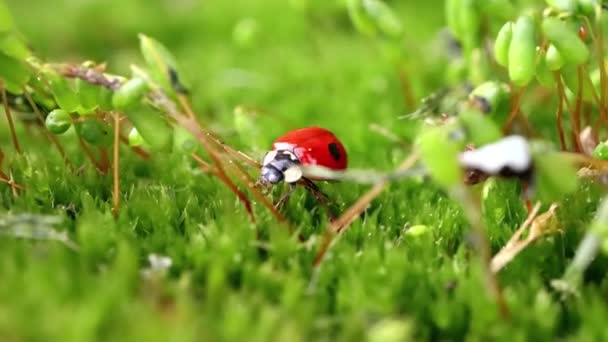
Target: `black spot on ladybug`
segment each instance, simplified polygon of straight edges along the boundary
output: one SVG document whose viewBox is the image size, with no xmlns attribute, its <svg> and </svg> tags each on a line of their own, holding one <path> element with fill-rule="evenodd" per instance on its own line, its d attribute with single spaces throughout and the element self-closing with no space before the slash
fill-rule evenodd
<svg viewBox="0 0 608 342">
<path fill-rule="evenodd" d="M 335 143 L 330 143 L 328 146 L 329 151 L 334 160 L 339 161 L 341 158 L 342 157 L 339 149 L 337 144 Z"/>
</svg>

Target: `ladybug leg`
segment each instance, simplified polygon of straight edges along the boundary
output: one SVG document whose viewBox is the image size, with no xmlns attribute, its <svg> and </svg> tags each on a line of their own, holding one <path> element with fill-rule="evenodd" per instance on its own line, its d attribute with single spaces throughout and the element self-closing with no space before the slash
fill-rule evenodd
<svg viewBox="0 0 608 342">
<path fill-rule="evenodd" d="M 330 207 L 330 202 L 327 195 L 323 193 L 319 187 L 313 182 L 307 178 L 302 178 L 305 188 L 313 194 L 318 202 L 324 207 L 328 214 L 330 221 L 334 221 L 335 217 Z"/>
<path fill-rule="evenodd" d="M 279 210 L 283 207 L 290 197 L 295 190 L 296 188 L 296 184 L 289 184 L 289 188 L 287 192 L 281 196 L 281 198 L 276 202 L 275 207 L 278 211 Z"/>
</svg>

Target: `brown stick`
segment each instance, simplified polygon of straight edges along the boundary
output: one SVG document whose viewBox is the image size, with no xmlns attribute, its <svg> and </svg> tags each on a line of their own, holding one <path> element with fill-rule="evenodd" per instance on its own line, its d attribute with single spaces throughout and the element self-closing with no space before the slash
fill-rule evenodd
<svg viewBox="0 0 608 342">
<path fill-rule="evenodd" d="M 114 132 L 113 155 L 113 214 L 116 219 L 118 216 L 120 201 L 120 186 L 119 173 L 120 169 L 119 164 L 119 158 L 120 136 L 120 118 L 118 113 L 114 113 L 112 114 L 114 121 Z"/>
<path fill-rule="evenodd" d="M 600 20 L 602 14 L 600 10 L 600 12 L 596 14 L 597 22 L 596 20 L 595 31 L 598 33 L 596 38 L 591 29 L 592 25 L 588 21 L 588 26 L 591 32 L 591 36 L 597 47 L 596 51 L 597 51 L 598 66 L 600 71 L 600 116 L 606 120 L 606 124 L 608 125 L 608 111 L 606 110 L 607 102 L 608 90 L 608 86 L 605 67 L 604 54 L 603 31 Z"/>
<path fill-rule="evenodd" d="M 18 154 L 21 154 L 21 151 L 18 139 L 16 133 L 10 108 L 8 103 L 8 99 L 5 87 L 3 81 L 0 80 L 0 91 L 2 95 L 2 100 L 5 112 L 6 117 L 9 125 L 13 145 Z"/>
<path fill-rule="evenodd" d="M 251 221 L 255 223 L 255 218 L 252 207 L 251 203 L 245 194 L 226 176 L 221 174 L 217 168 L 211 165 L 204 161 L 201 157 L 194 153 L 192 153 L 192 157 L 197 161 L 202 169 L 207 171 L 211 173 L 217 177 L 228 186 L 230 190 L 236 194 L 239 199 L 244 205 L 248 214 L 250 217 Z"/>
<path fill-rule="evenodd" d="M 93 153 L 85 142 L 80 135 L 79 137 L 78 135 L 79 144 L 89 159 L 100 173 L 104 173 L 102 171 L 103 167 L 100 164 L 95 157 Z"/>
<path fill-rule="evenodd" d="M 566 152 L 567 148 L 563 127 L 563 123 L 562 121 L 563 117 L 564 93 L 564 88 L 559 71 L 555 71 L 554 75 L 556 82 L 557 86 L 558 98 L 558 106 L 556 114 L 556 118 L 558 131 L 559 135 L 561 150 Z"/>
<path fill-rule="evenodd" d="M 144 160 L 149 160 L 151 157 L 150 153 L 143 149 L 143 148 L 136 146 L 132 147 L 130 147 L 133 152 L 135 153 Z M 120 137 L 120 141 L 126 145 L 129 145 L 128 139 L 121 134 Z"/>
<path fill-rule="evenodd" d="M 540 207 L 540 203 L 537 203 L 534 207 L 529 213 L 526 219 L 516 231 L 509 240 L 497 254 L 492 258 L 491 267 L 492 272 L 496 273 L 502 269 L 514 256 L 510 254 L 513 253 L 513 249 L 520 241 L 520 237 L 534 220 L 538 214 Z M 517 250 L 514 254 L 516 255 L 521 250 Z"/>
<path fill-rule="evenodd" d="M 326 229 L 318 251 L 313 262 L 313 267 L 318 268 L 321 264 L 324 258 L 336 236 L 341 234 L 347 230 L 350 226 L 360 215 L 375 198 L 379 196 L 381 192 L 385 189 L 389 182 L 388 180 L 381 180 L 376 184 L 362 196 L 351 206 L 336 220 L 330 223 Z M 412 154 L 399 165 L 396 170 L 399 172 L 404 171 L 412 167 L 418 159 L 418 155 Z"/>
<path fill-rule="evenodd" d="M 580 140 L 581 123 L 580 114 L 582 105 L 583 89 L 584 84 L 583 81 L 583 67 L 579 66 L 577 69 L 578 81 L 578 87 L 574 110 L 572 112 L 572 116 L 573 128 L 572 137 L 576 152 L 582 152 L 582 146 Z"/>
<path fill-rule="evenodd" d="M 106 174 L 111 167 L 110 162 L 108 151 L 106 147 L 100 147 L 99 149 L 101 158 L 100 163 L 101 168 L 102 166 L 101 174 Z"/>
<path fill-rule="evenodd" d="M 225 150 L 223 145 L 211 137 L 206 130 L 204 130 L 199 122 L 193 119 L 187 117 L 178 111 L 162 93 L 158 93 L 156 98 L 174 120 L 197 138 L 211 157 L 218 170 L 218 175 L 226 184 L 230 183 L 235 187 L 234 183 L 227 176 L 217 155 L 218 151 L 223 151 Z M 267 207 L 279 222 L 286 222 L 286 220 L 277 212 L 272 204 L 267 201 L 262 201 L 262 204 Z M 246 186 L 250 192 L 254 194 L 257 198 L 261 198 L 264 196 L 252 185 L 247 182 Z M 190 107 L 186 99 L 182 95 L 182 100 L 185 104 L 187 108 L 191 111 Z M 245 172 L 237 171 L 238 172 L 243 173 L 239 176 L 244 177 Z"/>
<path fill-rule="evenodd" d="M 398 71 L 404 102 L 407 110 L 416 108 L 416 103 L 415 98 L 413 94 L 411 83 L 409 76 L 407 72 L 403 66 L 400 66 Z"/>
<path fill-rule="evenodd" d="M 3 172 L 1 168 L 4 158 L 4 154 L 1 148 L 0 151 L 0 182 L 2 182 L 8 184 L 11 188 L 12 193 L 15 198 L 17 195 L 17 189 L 22 190 L 23 190 L 23 187 L 15 183 L 12 178 L 12 174 L 10 177 Z"/>
<path fill-rule="evenodd" d="M 478 253 L 479 253 L 480 261 L 484 274 L 486 286 L 494 298 L 499 309 L 501 315 L 504 319 L 508 319 L 509 315 L 509 309 L 505 300 L 498 280 L 495 274 L 491 270 L 491 260 L 492 256 L 490 247 L 487 236 L 486 229 L 484 228 L 478 202 L 467 188 L 460 188 L 453 194 L 460 201 L 471 227 L 474 242 Z"/>
<path fill-rule="evenodd" d="M 503 128 L 503 133 L 508 133 L 515 118 L 518 114 L 521 102 L 521 100 L 525 88 L 523 87 L 517 91 L 513 96 L 511 100 L 511 110 L 509 114 L 509 116 L 505 125 Z"/>
</svg>

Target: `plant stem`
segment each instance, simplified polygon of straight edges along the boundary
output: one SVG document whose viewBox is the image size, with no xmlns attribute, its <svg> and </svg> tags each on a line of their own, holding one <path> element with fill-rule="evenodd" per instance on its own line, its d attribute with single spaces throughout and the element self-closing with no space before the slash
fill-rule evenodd
<svg viewBox="0 0 608 342">
<path fill-rule="evenodd" d="M 523 86 L 522 88 L 516 91 L 511 100 L 511 111 L 510 111 L 508 119 L 503 128 L 503 133 L 508 133 L 515 118 L 518 114 L 521 102 L 521 100 L 525 88 Z"/>
<path fill-rule="evenodd" d="M 8 99 L 5 87 L 3 81 L 0 80 L 0 90 L 2 97 L 2 101 L 4 108 L 5 113 L 9 126 L 13 145 L 18 154 L 21 154 L 21 150 L 14 126 L 13 120 L 8 102 Z"/>
<path fill-rule="evenodd" d="M 234 183 L 230 181 L 226 181 L 227 177 L 219 172 L 217 168 L 214 167 L 205 161 L 199 156 L 195 153 L 190 154 L 199 164 L 202 169 L 206 171 L 211 173 L 217 177 L 229 187 L 231 191 L 235 193 L 239 199 L 245 206 L 247 212 L 250 217 L 251 221 L 255 223 L 255 218 L 251 204 L 251 203 L 247 197 Z"/>
<path fill-rule="evenodd" d="M 412 88 L 410 79 L 407 71 L 404 66 L 399 66 L 398 69 L 399 78 L 400 82 L 405 105 L 407 110 L 410 110 L 416 108 L 416 103 Z"/>
<path fill-rule="evenodd" d="M 580 141 L 581 121 L 580 117 L 582 105 L 583 89 L 584 84 L 583 81 L 583 67 L 579 66 L 577 69 L 578 81 L 578 88 L 574 111 L 573 109 L 572 113 L 572 117 L 573 127 L 572 137 L 576 152 L 582 152 L 582 146 Z"/>
<path fill-rule="evenodd" d="M 367 209 L 369 203 L 379 196 L 389 183 L 389 180 L 383 179 L 378 182 L 369 190 L 364 194 L 337 219 L 329 224 L 324 233 L 319 250 L 316 255 L 313 262 L 313 267 L 318 268 L 321 264 L 335 237 L 345 232 L 355 220 L 359 217 L 361 213 Z M 402 172 L 412 167 L 418 159 L 417 154 L 412 154 L 407 158 L 397 167 L 396 172 Z"/>
<path fill-rule="evenodd" d="M 148 160 L 151 158 L 150 153 L 147 152 L 147 151 L 140 147 L 136 146 L 132 147 L 130 147 L 133 152 L 135 153 L 144 160 Z M 120 137 L 120 141 L 126 145 L 128 145 L 129 144 L 128 139 L 121 134 Z"/>
<path fill-rule="evenodd" d="M 120 201 L 120 186 L 119 173 L 120 169 L 119 164 L 119 158 L 120 136 L 120 118 L 118 113 L 114 113 L 112 114 L 114 121 L 114 132 L 113 155 L 113 214 L 116 219 L 118 216 Z"/>
<path fill-rule="evenodd" d="M 563 117 L 564 93 L 564 88 L 559 71 L 555 71 L 554 75 L 557 86 L 558 98 L 558 105 L 556 113 L 556 118 L 558 131 L 559 135 L 561 150 L 566 152 L 567 148 L 563 126 Z"/>
<path fill-rule="evenodd" d="M 491 267 L 491 262 L 492 258 L 490 246 L 487 238 L 486 231 L 483 225 L 481 214 L 477 203 L 470 192 L 464 186 L 460 185 L 452 191 L 452 196 L 461 203 L 464 212 L 471 226 L 474 244 L 478 252 L 482 269 L 484 273 L 486 286 L 498 305 L 501 316 L 505 319 L 509 319 L 509 310 L 501 289 L 497 278 Z"/>
</svg>

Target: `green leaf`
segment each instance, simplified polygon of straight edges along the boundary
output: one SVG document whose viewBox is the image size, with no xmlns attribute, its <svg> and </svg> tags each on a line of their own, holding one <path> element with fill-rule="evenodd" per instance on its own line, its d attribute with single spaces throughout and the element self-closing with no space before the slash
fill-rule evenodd
<svg viewBox="0 0 608 342">
<path fill-rule="evenodd" d="M 14 24 L 13 19 L 9 10 L 4 0 L 0 0 L 0 33 L 2 33 L 10 31 L 14 29 Z"/>
<path fill-rule="evenodd" d="M 506 117 L 510 109 L 510 90 L 508 85 L 500 82 L 492 81 L 488 81 L 481 84 L 474 89 L 469 96 L 472 101 L 482 101 L 478 106 L 483 113 L 488 114 L 492 116 L 496 115 L 502 117 Z"/>
<path fill-rule="evenodd" d="M 15 34 L 10 32 L 6 33 L 0 33 L 0 52 L 6 55 L 14 58 L 21 61 L 25 61 L 29 57 L 31 56 L 31 51 L 22 40 L 18 38 Z"/>
<path fill-rule="evenodd" d="M 494 142 L 500 139 L 502 135 L 500 130 L 496 124 L 488 117 L 477 111 L 469 110 L 459 114 L 459 119 L 466 131 L 468 138 L 477 146 L 479 146 Z"/>
<path fill-rule="evenodd" d="M 182 94 L 187 93 L 187 90 L 183 83 L 176 60 L 164 45 L 154 39 L 141 34 L 140 35 L 140 48 L 149 69 L 151 77 L 168 93 L 178 93 Z"/>
<path fill-rule="evenodd" d="M 554 71 L 560 70 L 563 67 L 564 63 L 563 59 L 561 55 L 555 46 L 556 45 L 550 44 L 548 48 L 547 49 L 545 57 L 546 61 L 546 64 L 549 70 Z"/>
<path fill-rule="evenodd" d="M 579 65 L 585 63 L 589 58 L 590 53 L 588 47 L 580 38 L 577 33 L 570 29 L 564 21 L 553 17 L 544 18 L 542 25 L 543 33 L 553 45 L 555 45 L 561 56 L 567 64 Z"/>
<path fill-rule="evenodd" d="M 133 127 L 130 132 L 128 136 L 129 147 L 130 146 L 135 147 L 144 145 L 146 143 L 145 139 L 141 136 L 135 127 Z"/>
<path fill-rule="evenodd" d="M 96 146 L 108 146 L 112 144 L 113 140 L 113 132 L 112 127 L 104 123 L 99 120 L 94 118 L 90 118 L 83 121 L 75 125 L 76 130 L 81 137 L 87 142 L 92 144 Z"/>
<path fill-rule="evenodd" d="M 549 68 L 548 63 L 547 65 L 547 60 L 544 55 L 538 59 L 538 61 L 536 68 L 536 78 L 539 83 L 544 87 L 550 89 L 555 89 L 555 78 L 553 72 Z"/>
<path fill-rule="evenodd" d="M 125 83 L 121 85 L 119 89 L 115 91 L 112 100 L 112 105 L 117 109 L 122 110 L 126 110 L 140 103 L 143 96 L 149 89 L 148 85 L 143 79 L 138 77 L 134 77 Z"/>
<path fill-rule="evenodd" d="M 440 127 L 425 127 L 423 132 L 419 136 L 417 142 L 417 147 L 422 161 L 425 165 L 436 183 L 446 188 L 450 188 L 460 183 L 462 179 L 462 171 L 458 164 L 459 144 L 449 140 L 449 128 L 445 126 Z"/>
<path fill-rule="evenodd" d="M 576 190 L 578 185 L 578 181 L 576 168 L 562 155 L 558 152 L 554 152 L 534 153 L 534 160 L 536 189 L 538 193 L 538 197 L 545 203 L 550 203 L 559 200 L 565 195 L 570 193 Z"/>
<path fill-rule="evenodd" d="M 578 68 L 572 65 L 568 65 L 561 70 L 562 78 L 566 86 L 573 94 L 575 97 L 578 93 L 579 87 L 579 83 Z M 584 70 L 582 74 L 583 79 L 582 82 L 583 87 L 582 90 L 582 96 L 585 101 L 592 101 L 594 100 L 592 88 L 589 87 L 589 83 L 588 79 L 591 77 L 587 71 L 588 70 Z M 599 71 L 595 77 L 599 78 Z"/>
<path fill-rule="evenodd" d="M 360 0 L 347 0 L 346 3 L 348 14 L 355 28 L 362 34 L 370 36 L 377 34 L 377 30 L 372 20 L 368 17 L 363 8 L 362 1 Z"/>
<path fill-rule="evenodd" d="M 608 160 L 608 141 L 604 141 L 604 142 L 599 143 L 595 148 L 593 152 L 593 157 L 598 158 L 596 159 Z"/>
<path fill-rule="evenodd" d="M 474 0 L 461 0 L 461 6 L 460 4 L 458 19 L 460 22 L 460 27 L 462 31 L 462 35 L 461 39 L 465 56 L 468 56 L 475 48 L 479 46 L 480 40 L 481 17 L 477 7 L 477 2 Z"/>
<path fill-rule="evenodd" d="M 508 60 L 509 64 L 508 69 L 510 78 L 516 86 L 525 86 L 534 78 L 536 63 L 536 35 L 535 24 L 533 18 L 527 15 L 523 15 L 518 18 L 513 27 L 512 38 L 509 50 Z"/>
<path fill-rule="evenodd" d="M 180 126 L 174 126 L 174 134 L 173 138 L 174 144 L 174 151 L 189 154 L 195 151 L 198 146 L 198 143 L 195 137 L 186 129 Z"/>
<path fill-rule="evenodd" d="M 448 27 L 452 33 L 456 38 L 462 39 L 462 34 L 463 28 L 461 27 L 460 14 L 460 10 L 462 6 L 462 0 L 446 0 L 445 3 L 445 9 L 444 7 L 446 22 Z"/>
<path fill-rule="evenodd" d="M 564 12 L 573 13 L 577 10 L 577 0 L 546 0 L 546 3 L 552 7 Z"/>
<path fill-rule="evenodd" d="M 46 80 L 58 106 L 63 109 L 71 113 L 78 112 L 80 109 L 80 105 L 78 95 L 69 80 L 65 79 L 53 70 L 49 68 L 41 68 L 41 73 Z"/>
<path fill-rule="evenodd" d="M 7 90 L 15 94 L 21 94 L 23 86 L 27 83 L 31 76 L 31 72 L 24 63 L 2 53 L 0 53 L 0 80 L 2 80 Z"/>
<path fill-rule="evenodd" d="M 378 29 L 382 33 L 389 37 L 398 37 L 402 34 L 403 30 L 402 24 L 391 8 L 387 4 L 380 0 L 362 0 L 362 5 L 365 12 Z"/>
<path fill-rule="evenodd" d="M 74 80 L 75 85 L 75 89 L 78 97 L 79 107 L 77 111 L 79 114 L 84 115 L 94 113 L 99 106 L 100 86 L 88 83 L 87 81 L 78 78 Z"/>
<path fill-rule="evenodd" d="M 353 24 L 360 33 L 370 36 L 374 36 L 379 33 L 389 37 L 399 37 L 403 32 L 402 24 L 391 8 L 387 4 L 380 0 L 347 0 L 346 4 L 349 16 Z"/>
<path fill-rule="evenodd" d="M 509 21 L 510 22 L 505 23 L 497 35 L 494 45 L 494 53 L 496 62 L 500 65 L 504 67 L 508 67 L 508 62 L 509 48 L 511 43 L 512 37 L 513 27 L 513 23 Z"/>
<path fill-rule="evenodd" d="M 172 142 L 173 130 L 166 121 L 162 114 L 150 109 L 144 108 L 127 111 L 126 113 L 129 119 L 146 142 L 150 145 L 152 149 L 162 151 L 167 151 L 170 149 Z"/>
</svg>

